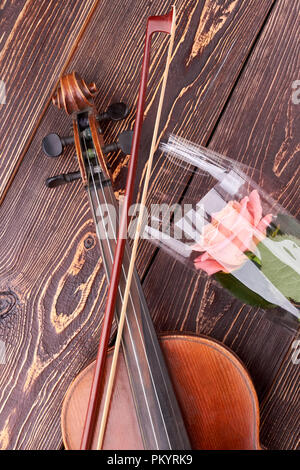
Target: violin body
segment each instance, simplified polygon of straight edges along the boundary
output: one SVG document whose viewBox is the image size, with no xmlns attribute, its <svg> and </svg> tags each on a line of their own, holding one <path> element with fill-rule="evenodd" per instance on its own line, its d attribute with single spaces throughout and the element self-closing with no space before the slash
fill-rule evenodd
<svg viewBox="0 0 300 470">
<path fill-rule="evenodd" d="M 159 338 L 160 345 L 164 355 L 189 438 L 193 449 L 259 449 L 259 406 L 254 386 L 245 368 L 237 357 L 220 343 L 208 337 L 183 335 L 166 335 Z M 118 364 L 103 449 L 144 449 L 124 358 L 121 353 Z M 64 400 L 62 415 L 62 430 L 65 447 L 69 449 L 79 449 L 93 375 L 95 362 L 80 373 L 71 385 Z M 107 375 L 110 365 L 113 350 L 111 348 L 107 362 L 103 391 L 105 391 Z M 91 448 L 97 448 L 95 439 Z M 101 406 L 100 404 L 99 423 L 101 419 Z"/>
</svg>

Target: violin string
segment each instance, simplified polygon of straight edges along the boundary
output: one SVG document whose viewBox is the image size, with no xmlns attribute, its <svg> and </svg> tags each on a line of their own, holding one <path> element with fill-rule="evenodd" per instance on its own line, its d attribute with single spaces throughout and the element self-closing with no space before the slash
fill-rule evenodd
<svg viewBox="0 0 300 470">
<path fill-rule="evenodd" d="M 141 373 L 141 369 L 136 351 L 135 345 L 133 340 L 130 326 L 126 315 L 126 323 L 129 330 L 131 342 L 134 353 L 135 359 L 140 380 L 142 387 L 145 400 L 149 416 L 151 421 L 151 425 L 156 444 L 157 449 L 159 449 L 158 442 L 152 418 L 151 411 L 147 397 L 147 396 Z M 102 445 L 102 440 L 104 436 L 104 430 L 100 428 L 100 432 L 98 438 L 98 449 L 101 449 Z M 97 172 L 98 174 L 101 187 L 106 206 L 108 208 L 106 197 L 104 193 L 102 184 L 101 179 L 101 174 Z M 139 324 L 137 320 L 136 310 L 130 293 L 131 302 L 137 325 L 139 328 Z M 122 269 L 124 276 L 126 283 L 127 279 L 124 267 L 122 264 Z M 124 301 L 124 293 L 121 294 L 122 304 Z M 151 377 L 152 375 L 149 363 L 148 363 L 148 367 Z M 155 384 L 152 377 L 153 386 L 156 393 L 156 389 Z M 144 342 L 141 335 L 142 344 L 145 350 Z M 114 231 L 114 239 L 116 242 L 116 234 Z M 108 397 L 108 393 L 106 390 L 106 397 Z M 145 354 L 147 361 L 148 362 L 147 355 Z M 162 415 L 163 423 L 164 419 Z M 159 400 L 158 405 L 160 406 Z M 106 408 L 104 406 L 104 411 Z M 120 325 L 117 327 L 120 328 Z M 102 421 L 103 423 L 103 416 Z M 119 290 L 120 293 L 120 287 Z"/>
<path fill-rule="evenodd" d="M 142 386 L 148 412 L 151 421 L 151 425 L 156 443 L 158 449 L 158 444 L 156 435 L 150 410 L 143 382 L 141 375 L 141 371 L 140 366 L 138 361 L 135 347 L 130 326 L 127 319 L 126 320 L 127 325 L 129 333 L 129 334 L 133 349 L 135 358 L 136 360 L 137 368 Z M 118 289 L 121 301 L 123 301 L 123 297 L 122 292 L 120 287 L 119 285 Z M 104 221 L 103 214 L 101 210 L 100 210 L 103 226 L 105 226 Z M 108 244 L 112 262 L 113 260 L 113 256 L 112 256 L 110 244 L 108 242 Z M 94 189 L 97 195 L 97 190 L 94 186 Z M 134 312 L 135 311 L 134 304 L 133 305 L 132 304 Z M 95 211 L 94 209 L 94 213 L 95 215 Z M 123 272 L 124 274 L 124 269 Z"/>
<path fill-rule="evenodd" d="M 142 386 L 148 412 L 151 421 L 151 425 L 157 447 L 158 449 L 158 444 L 154 426 L 148 401 L 143 381 L 141 375 L 141 371 L 137 356 L 135 347 L 130 326 L 127 318 L 126 321 L 134 353 L 140 380 Z M 110 214 L 108 210 L 108 205 L 106 200 L 102 183 L 101 178 L 101 172 L 99 175 L 99 179 L 106 207 L 109 217 L 112 229 L 114 231 L 113 225 L 111 219 Z M 100 207 L 100 202 L 97 195 L 97 190 L 94 183 L 94 188 L 98 201 L 99 207 L 99 211 L 101 215 L 103 225 L 104 227 L 104 219 L 103 214 Z M 123 301 L 123 295 L 120 286 L 118 288 L 121 301 Z M 111 251 L 111 247 L 109 241 L 108 243 L 111 259 L 113 262 L 113 255 Z M 126 276 L 123 265 L 122 267 L 123 273 L 126 280 Z M 132 301 L 132 306 L 135 313 L 135 307 Z M 116 242 L 116 237 L 114 232 L 114 239 Z"/>
<path fill-rule="evenodd" d="M 158 450 L 159 448 L 158 443 L 148 400 L 144 385 L 142 378 L 140 366 L 137 355 L 134 343 L 130 326 L 126 317 L 126 322 L 132 346 L 139 375 L 140 380 L 142 387 L 149 416 L 154 437 L 156 444 Z M 92 167 L 90 160 L 88 158 L 88 162 L 91 176 L 100 214 L 102 221 L 103 227 L 105 227 L 104 219 L 103 214 L 101 210 L 101 205 L 98 194 Z M 106 208 L 110 222 L 111 226 L 113 232 L 114 240 L 117 241 L 116 237 L 116 233 L 112 222 L 101 178 L 101 174 L 99 170 L 96 170 L 98 177 L 101 189 L 104 199 Z M 157 401 L 160 409 L 162 420 L 166 429 L 165 419 L 162 412 L 161 407 L 157 393 L 156 387 L 153 378 L 152 373 L 148 359 L 147 354 L 145 354 L 150 375 L 152 384 L 154 389 Z M 145 352 L 146 350 L 143 338 L 140 330 L 136 312 L 132 297 L 130 292 L 130 297 L 133 310 L 136 320 L 141 341 Z M 113 255 L 111 249 L 110 243 L 108 241 L 108 245 L 111 259 L 113 262 Z M 120 287 L 118 288 L 121 301 L 123 301 L 123 296 Z M 87 147 L 85 137 L 83 137 L 84 144 L 86 153 L 87 151 Z M 126 280 L 126 275 L 125 270 L 122 264 L 122 269 L 125 280 Z M 96 216 L 95 218 L 96 222 L 97 220 Z M 95 217 L 96 215 L 94 210 Z"/>
<path fill-rule="evenodd" d="M 129 295 L 132 306 L 137 328 L 141 341 L 142 346 L 145 354 L 145 357 L 149 371 L 150 376 L 156 398 L 159 408 L 165 430 L 166 435 L 169 445 L 170 449 L 172 449 L 168 432 L 166 424 L 158 395 L 157 390 L 150 365 L 142 333 L 140 327 L 140 323 L 138 320 L 136 310 L 132 298 L 131 291 L 129 291 Z M 167 385 L 165 381 L 164 375 L 154 342 L 153 336 L 153 332 L 150 326 L 148 315 L 145 315 L 148 330 L 155 353 L 161 374 L 162 379 L 165 386 L 165 389 L 169 398 L 169 401 L 172 408 L 172 401 L 170 398 L 169 391 Z M 135 347 L 133 341 L 130 327 L 128 321 L 127 315 L 125 315 L 125 319 L 130 335 L 132 345 L 135 351 Z M 123 266 L 123 271 L 126 282 L 128 281 Z M 141 375 L 140 377 L 141 383 L 143 384 Z M 112 197 L 111 191 L 108 196 Z M 124 302 L 124 298 L 122 294 L 122 299 Z M 115 239 L 116 241 L 116 234 L 114 234 Z M 104 197 L 107 202 L 105 195 L 104 193 Z M 137 356 L 135 352 L 136 357 L 137 362 Z M 113 205 L 113 201 L 111 200 L 111 201 Z"/>
<path fill-rule="evenodd" d="M 175 412 L 172 404 L 172 400 L 170 396 L 168 386 L 165 379 L 165 375 L 162 367 L 160 358 L 159 358 L 156 345 L 157 337 L 153 331 L 152 324 L 151 326 L 149 315 L 145 315 L 144 320 L 145 320 L 151 342 L 157 361 L 159 369 L 161 373 L 162 380 L 169 399 L 169 403 L 175 416 Z M 136 321 L 137 329 L 138 330 L 145 356 L 155 393 L 160 410 L 166 433 L 170 448 L 172 449 L 165 421 L 161 407 L 151 368 L 149 362 L 143 337 L 140 327 L 140 323 L 138 320 L 132 299 L 131 292 L 129 294 L 133 308 L 134 316 Z M 132 339 L 131 330 L 129 326 L 127 316 L 126 317 L 126 323 L 128 327 L 131 339 L 132 344 L 134 344 Z M 180 435 L 180 430 L 178 424 L 176 420 L 176 426 L 178 431 L 178 435 Z M 112 192 L 108 192 L 111 199 L 111 203 L 113 206 Z M 126 281 L 126 275 L 125 278 Z"/>
</svg>

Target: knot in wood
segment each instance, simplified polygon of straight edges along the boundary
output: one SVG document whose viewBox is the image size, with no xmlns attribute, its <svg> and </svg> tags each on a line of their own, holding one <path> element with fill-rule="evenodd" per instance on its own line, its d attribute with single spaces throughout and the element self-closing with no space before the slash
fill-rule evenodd
<svg viewBox="0 0 300 470">
<path fill-rule="evenodd" d="M 0 318 L 3 319 L 13 311 L 15 307 L 17 302 L 17 298 L 15 294 L 11 292 L 7 291 L 5 292 L 0 292 Z"/>
<path fill-rule="evenodd" d="M 92 235 L 88 235 L 84 241 L 84 245 L 87 250 L 88 250 L 94 247 L 95 245 L 95 240 L 93 236 Z"/>
</svg>

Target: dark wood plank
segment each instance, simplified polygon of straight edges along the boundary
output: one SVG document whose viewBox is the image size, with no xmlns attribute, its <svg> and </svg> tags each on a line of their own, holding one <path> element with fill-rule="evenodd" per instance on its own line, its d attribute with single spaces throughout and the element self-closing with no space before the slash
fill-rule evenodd
<svg viewBox="0 0 300 470">
<path fill-rule="evenodd" d="M 63 68 L 69 59 L 91 13 L 97 2 L 92 0 L 81 2 L 73 0 L 64 3 L 57 0 L 39 1 L 28 0 L 13 27 L 2 50 L 0 58 L 0 78 L 5 82 L 7 95 L 6 104 L 1 106 L 1 129 L 0 133 L 1 149 L 0 172 L 0 200 L 4 196 L 28 146 L 40 119 L 43 110 Z"/>
<path fill-rule="evenodd" d="M 231 155 L 238 160 L 255 168 L 259 171 L 261 180 L 266 186 L 272 196 L 296 217 L 300 214 L 299 200 L 300 192 L 299 140 L 300 120 L 299 105 L 293 103 L 292 95 L 293 91 L 292 85 L 299 75 L 300 63 L 300 52 L 294 39 L 299 35 L 297 17 L 300 7 L 299 0 L 292 2 L 280 0 L 277 4 L 275 10 L 266 26 L 259 46 L 255 49 L 250 62 L 231 99 L 214 135 L 210 146 L 215 150 Z M 236 120 L 231 117 L 239 115 Z"/>
<path fill-rule="evenodd" d="M 26 0 L 2 0 L 0 3 L 0 52 L 8 37 L 17 19 L 25 5 Z"/>
<path fill-rule="evenodd" d="M 268 394 L 263 401 L 261 414 L 262 430 L 261 436 L 263 441 L 268 443 L 269 448 L 282 449 L 294 449 L 299 450 L 300 446 L 299 423 L 299 404 L 300 398 L 299 375 L 299 363 L 293 362 L 294 345 L 292 341 L 291 346 L 287 351 L 279 372 L 275 378 Z"/>
<path fill-rule="evenodd" d="M 155 323 L 162 331 L 168 325 L 178 328 L 208 334 L 222 341 L 234 350 L 244 362 L 252 375 L 261 402 L 262 420 L 262 443 L 269 448 L 294 448 L 297 444 L 296 436 L 299 428 L 298 402 L 294 394 L 294 388 L 299 378 L 299 368 L 281 364 L 289 352 L 295 334 L 265 317 L 262 311 L 243 306 L 217 287 L 204 275 L 192 276 L 177 263 L 170 260 L 167 255 L 159 252 L 144 282 L 146 296 L 155 318 Z M 293 38 L 297 36 L 297 14 L 300 2 L 279 1 L 271 14 L 260 38 L 216 128 L 209 146 L 213 149 L 258 169 L 260 178 L 258 182 L 267 187 L 273 197 L 283 204 L 296 216 L 299 212 L 299 166 L 296 161 L 300 127 L 299 112 L 296 105 L 292 103 L 292 82 L 296 79 L 299 69 L 299 52 Z M 193 197 L 205 181 L 193 180 L 186 194 L 186 200 Z M 285 396 L 284 406 L 277 405 L 273 410 L 277 395 L 280 403 Z M 194 141 L 201 144 L 198 134 Z"/>
<path fill-rule="evenodd" d="M 94 356 L 100 327 L 106 290 L 106 284 L 97 245 L 87 249 L 83 242 L 89 237 L 95 238 L 88 201 L 79 183 L 52 192 L 45 188 L 43 181 L 47 176 L 77 169 L 71 148 L 62 158 L 54 161 L 42 156 L 40 149 L 41 138 L 48 132 L 68 133 L 70 122 L 64 114 L 50 107 L 47 111 L 1 206 L 1 230 L 0 277 L 1 307 L 0 336 L 7 344 L 7 364 L 1 367 L 0 386 L 1 401 L 0 436 L 2 448 L 57 448 L 61 446 L 60 427 L 60 407 L 68 386 L 75 376 Z M 185 135 L 192 137 L 198 132 L 211 131 L 229 94 L 252 44 L 273 2 L 269 0 L 251 2 L 227 1 L 218 6 L 213 0 L 194 2 L 181 0 L 177 6 L 179 12 L 174 63 L 171 75 L 174 85 L 168 92 L 164 121 L 172 129 L 178 119 L 178 131 L 186 126 L 192 130 Z M 124 1 L 121 8 L 117 9 L 115 3 L 107 0 L 100 2 L 80 42 L 68 69 L 75 69 L 88 80 L 96 79 L 100 92 L 96 102 L 101 109 L 114 99 L 123 99 L 134 105 L 127 122 L 113 126 L 109 125 L 105 131 L 106 141 L 133 121 L 138 87 L 143 41 L 147 15 L 165 12 L 173 2 Z M 166 42 L 157 37 L 154 44 L 144 144 L 142 156 L 150 140 L 158 84 L 163 65 L 162 53 L 166 50 Z M 111 159 L 114 166 L 116 191 L 123 191 L 126 159 L 117 162 L 117 156 Z M 171 109 L 175 110 L 169 123 L 168 118 Z M 172 327 L 171 316 L 167 324 Z M 184 111 L 186 121 L 182 122 Z"/>
</svg>

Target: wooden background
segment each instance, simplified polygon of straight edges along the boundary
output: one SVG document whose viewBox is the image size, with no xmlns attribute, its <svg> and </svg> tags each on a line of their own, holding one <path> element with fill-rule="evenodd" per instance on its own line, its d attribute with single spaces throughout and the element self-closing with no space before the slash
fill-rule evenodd
<svg viewBox="0 0 300 470">
<path fill-rule="evenodd" d="M 48 176 L 78 169 L 73 149 L 68 149 L 59 160 L 46 159 L 41 152 L 41 139 L 51 131 L 64 135 L 69 133 L 70 119 L 49 104 L 49 99 L 61 73 L 75 69 L 87 80 L 95 80 L 100 91 L 97 97 L 98 110 L 103 109 L 111 102 L 121 99 L 133 106 L 127 122 L 107 126 L 104 134 L 107 143 L 123 129 L 133 126 L 143 48 L 146 20 L 149 15 L 166 13 L 174 0 L 129 0 L 115 1 L 1 0 L 0 5 L 0 78 L 6 83 L 7 103 L 1 106 L 0 143 L 0 339 L 6 343 L 6 365 L 0 365 L 0 448 L 5 449 L 61 449 L 60 414 L 62 400 L 70 382 L 95 356 L 107 288 L 87 199 L 79 182 L 50 192 L 43 183 Z M 292 83 L 299 78 L 299 0 L 177 0 L 178 21 L 174 53 L 162 119 L 161 137 L 173 132 L 254 167 L 259 171 L 260 183 L 269 185 L 270 194 L 295 215 L 299 215 L 299 106 L 292 103 Z M 292 345 L 297 333 L 269 320 L 261 310 L 244 306 L 225 293 L 217 290 L 205 276 L 193 276 L 166 255 L 143 241 L 139 250 L 138 267 L 148 303 L 157 331 L 176 330 L 207 334 L 223 342 L 238 354 L 249 370 L 258 393 L 261 411 L 261 443 L 269 449 L 296 449 L 299 445 L 299 367 L 291 362 Z M 158 35 L 154 42 L 147 106 L 139 170 L 142 174 L 152 133 L 158 90 L 167 42 Z M 148 202 L 171 189 L 163 171 L 164 162 L 160 158 L 153 171 L 153 182 Z M 124 188 L 128 158 L 115 154 L 111 160 L 113 166 L 115 191 L 121 194 Z M 176 176 L 187 197 L 196 190 L 187 174 L 177 172 Z M 178 189 L 171 198 L 175 202 L 182 195 Z"/>
</svg>

